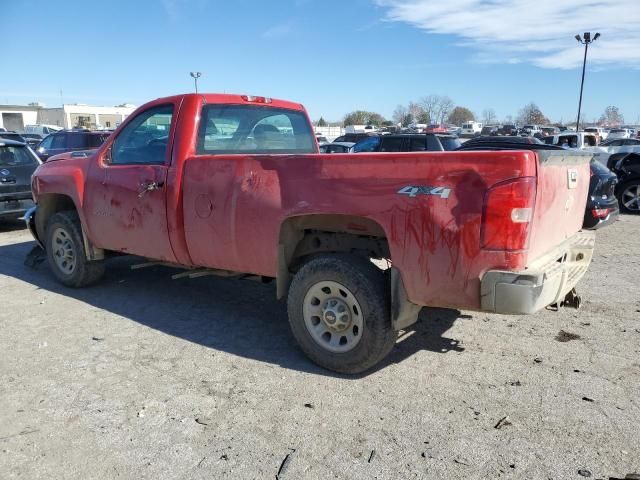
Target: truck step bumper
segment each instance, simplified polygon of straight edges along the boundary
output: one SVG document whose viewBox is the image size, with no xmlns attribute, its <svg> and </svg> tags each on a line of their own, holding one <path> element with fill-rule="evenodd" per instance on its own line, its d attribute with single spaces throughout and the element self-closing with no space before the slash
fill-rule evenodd
<svg viewBox="0 0 640 480">
<path fill-rule="evenodd" d="M 481 309 L 485 311 L 504 314 L 531 314 L 553 304 L 560 304 L 568 293 L 572 290 L 587 270 L 592 259 L 595 243 L 595 234 L 591 231 L 581 231 L 550 252 L 534 262 L 522 272 L 491 270 L 486 272 L 481 281 Z"/>
</svg>

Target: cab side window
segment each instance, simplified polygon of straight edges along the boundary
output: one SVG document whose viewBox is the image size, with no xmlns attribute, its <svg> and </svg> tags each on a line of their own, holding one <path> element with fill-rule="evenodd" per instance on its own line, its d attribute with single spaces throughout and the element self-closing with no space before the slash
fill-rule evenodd
<svg viewBox="0 0 640 480">
<path fill-rule="evenodd" d="M 173 113 L 173 105 L 163 105 L 154 107 L 141 113 L 126 126 L 115 139 L 112 146 L 111 164 L 165 164 L 170 129 Z"/>
</svg>

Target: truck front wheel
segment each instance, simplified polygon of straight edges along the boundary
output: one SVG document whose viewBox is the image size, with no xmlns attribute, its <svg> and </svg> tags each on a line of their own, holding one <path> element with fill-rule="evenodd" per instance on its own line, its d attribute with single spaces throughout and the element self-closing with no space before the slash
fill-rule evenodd
<svg viewBox="0 0 640 480">
<path fill-rule="evenodd" d="M 383 272 L 366 259 L 351 255 L 327 254 L 313 258 L 302 266 L 293 279 L 288 296 L 288 315 L 292 332 L 305 354 L 314 362 L 322 367 L 339 373 L 356 374 L 371 368 L 388 354 L 394 346 L 397 336 L 391 325 L 388 290 Z"/>
<path fill-rule="evenodd" d="M 49 219 L 46 236 L 46 253 L 49 266 L 56 278 L 64 285 L 70 287 L 84 287 L 97 281 L 104 274 L 104 261 L 88 261 L 86 257 L 80 220 L 75 211 L 63 211 L 55 214 Z"/>
</svg>

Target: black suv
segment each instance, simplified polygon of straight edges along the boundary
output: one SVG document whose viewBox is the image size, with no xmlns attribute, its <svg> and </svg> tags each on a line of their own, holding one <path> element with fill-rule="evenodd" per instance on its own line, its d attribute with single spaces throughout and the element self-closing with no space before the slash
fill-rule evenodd
<svg viewBox="0 0 640 480">
<path fill-rule="evenodd" d="M 98 148 L 107 139 L 111 132 L 82 130 L 62 130 L 47 136 L 39 143 L 36 152 L 40 159 L 45 161 L 52 156 L 71 151 L 89 150 Z"/>
<path fill-rule="evenodd" d="M 347 142 L 356 143 L 362 140 L 377 135 L 370 133 L 348 133 L 343 135 L 336 138 L 333 142 Z"/>
<path fill-rule="evenodd" d="M 400 152 L 423 151 L 449 151 L 457 149 L 461 146 L 461 142 L 455 135 L 439 134 L 392 134 L 372 137 L 362 140 L 353 147 L 353 153 L 372 152 Z"/>
<path fill-rule="evenodd" d="M 11 218 L 15 219 L 26 212 L 26 210 L 34 206 L 31 191 L 31 176 L 40 163 L 32 150 L 24 143 L 8 139 L 0 138 L 0 219 Z"/>
</svg>

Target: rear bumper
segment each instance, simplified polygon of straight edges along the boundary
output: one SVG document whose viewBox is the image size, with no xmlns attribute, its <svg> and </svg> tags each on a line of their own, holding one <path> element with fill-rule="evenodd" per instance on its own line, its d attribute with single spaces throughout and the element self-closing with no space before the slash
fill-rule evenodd
<svg viewBox="0 0 640 480">
<path fill-rule="evenodd" d="M 481 309 L 485 311 L 504 314 L 531 314 L 551 304 L 559 303 L 578 282 L 587 270 L 592 258 L 595 242 L 595 233 L 591 231 L 580 231 L 555 249 L 534 262 L 526 269 L 520 272 L 492 270 L 486 272 L 481 281 Z"/>
<path fill-rule="evenodd" d="M 617 197 L 613 196 L 609 199 L 603 200 L 588 201 L 582 228 L 586 229 L 595 230 L 615 222 L 619 216 L 619 209 Z M 606 217 L 600 218 L 594 216 L 593 210 L 609 209 L 609 212 Z"/>
</svg>

